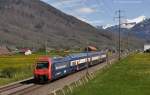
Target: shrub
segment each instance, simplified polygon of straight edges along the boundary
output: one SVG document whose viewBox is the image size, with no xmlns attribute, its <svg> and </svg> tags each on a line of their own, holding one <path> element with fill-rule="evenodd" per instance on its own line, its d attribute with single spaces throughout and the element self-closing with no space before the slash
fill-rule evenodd
<svg viewBox="0 0 150 95">
<path fill-rule="evenodd" d="M 8 67 L 6 69 L 5 67 L 2 71 L 1 69 L 1 77 L 8 78 L 12 78 L 16 71 L 16 68 Z"/>
</svg>

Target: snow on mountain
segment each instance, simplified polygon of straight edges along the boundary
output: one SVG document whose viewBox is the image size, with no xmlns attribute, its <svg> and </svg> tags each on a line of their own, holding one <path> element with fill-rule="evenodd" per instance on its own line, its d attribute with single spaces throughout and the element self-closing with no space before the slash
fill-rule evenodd
<svg viewBox="0 0 150 95">
<path fill-rule="evenodd" d="M 146 16 L 139 16 L 139 17 L 132 19 L 127 19 L 122 21 L 122 23 L 121 27 L 124 28 L 131 29 L 132 28 L 137 24 L 145 20 L 146 18 Z"/>
<path fill-rule="evenodd" d="M 146 18 L 146 16 L 140 16 L 136 18 L 131 20 L 127 20 L 130 22 L 134 22 L 139 23 L 145 20 Z"/>
<path fill-rule="evenodd" d="M 114 25 L 108 24 L 106 25 L 101 27 L 104 29 L 106 29 L 113 26 Z"/>
</svg>

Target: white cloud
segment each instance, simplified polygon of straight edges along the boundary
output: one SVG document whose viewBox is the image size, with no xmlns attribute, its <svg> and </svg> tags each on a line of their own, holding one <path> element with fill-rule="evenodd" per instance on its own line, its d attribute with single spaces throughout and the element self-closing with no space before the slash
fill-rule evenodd
<svg viewBox="0 0 150 95">
<path fill-rule="evenodd" d="M 50 4 L 52 5 L 59 8 L 64 7 L 74 7 L 80 5 L 81 0 L 57 0 L 54 2 Z"/>
<path fill-rule="evenodd" d="M 89 22 L 92 24 L 99 24 L 103 22 L 99 20 L 98 20 L 94 20 Z"/>
<path fill-rule="evenodd" d="M 89 22 L 86 18 L 78 17 L 76 17 L 80 20 L 88 23 Z"/>
<path fill-rule="evenodd" d="M 100 20 L 93 20 L 86 22 L 94 26 L 98 26 L 102 24 L 104 22 Z"/>
<path fill-rule="evenodd" d="M 48 0 L 42 0 L 40 1 L 49 2 L 49 0 Z"/>
<path fill-rule="evenodd" d="M 86 22 L 92 25 L 99 25 L 103 23 L 103 21 L 99 20 L 89 20 L 86 18 L 75 16 L 80 20 Z"/>
<path fill-rule="evenodd" d="M 93 8 L 85 7 L 81 7 L 83 8 L 76 9 L 76 12 L 86 14 L 88 14 L 96 12 L 97 11 Z"/>
<path fill-rule="evenodd" d="M 82 21 L 86 22 L 90 24 L 95 25 L 102 23 L 102 21 L 92 20 L 91 17 L 87 17 L 94 14 L 91 14 L 96 12 L 97 14 L 98 12 L 102 13 L 104 11 L 102 10 L 98 10 L 97 5 L 98 4 L 93 4 L 89 6 L 84 3 L 87 2 L 89 3 L 88 0 L 82 0 L 84 1 L 80 0 L 52 0 L 54 1 L 48 0 L 41 0 L 44 1 L 57 8 L 63 11 L 64 12 L 65 12 L 70 15 L 72 15 L 81 20 Z"/>
<path fill-rule="evenodd" d="M 113 0 L 114 3 L 119 3 L 126 4 L 130 3 L 134 4 L 138 4 L 142 3 L 142 0 Z"/>
</svg>

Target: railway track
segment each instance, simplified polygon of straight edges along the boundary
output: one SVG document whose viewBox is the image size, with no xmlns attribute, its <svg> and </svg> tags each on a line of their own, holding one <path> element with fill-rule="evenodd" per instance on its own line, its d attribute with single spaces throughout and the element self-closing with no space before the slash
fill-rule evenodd
<svg viewBox="0 0 150 95">
<path fill-rule="evenodd" d="M 24 85 L 19 83 L 17 84 L 16 84 L 8 86 L 1 88 L 0 89 L 0 93 L 10 90 L 14 88 L 16 88 L 21 86 Z"/>
<path fill-rule="evenodd" d="M 32 79 L 21 82 L 11 85 L 3 87 L 0 88 L 0 95 L 41 95 L 42 92 L 42 95 L 47 95 L 46 91 L 49 92 L 47 91 L 51 91 L 59 87 L 63 87 L 69 83 L 73 82 L 77 80 L 85 74 L 86 70 L 81 70 L 83 71 L 80 71 L 71 75 L 68 76 L 61 79 L 57 80 L 56 81 L 45 84 L 35 84 L 34 80 Z M 94 66 L 90 68 L 89 69 L 90 72 L 93 72 L 99 69 L 104 67 L 104 66 L 108 64 L 103 64 L 107 62 L 104 62 L 104 63 Z M 109 61 L 112 60 L 116 59 L 116 55 L 112 56 L 110 59 L 109 57 Z"/>
<path fill-rule="evenodd" d="M 12 84 L 2 87 L 0 87 L 0 95 L 13 95 L 11 94 L 15 93 L 19 91 L 22 91 L 27 88 L 29 88 L 35 85 L 33 79 L 30 79 L 22 81 Z"/>
<path fill-rule="evenodd" d="M 8 94 L 6 95 L 23 95 L 27 93 L 32 92 L 32 91 L 40 88 L 44 86 L 45 85 L 41 85 L 33 84 L 35 85 L 30 85 L 30 86 L 21 90 Z"/>
</svg>

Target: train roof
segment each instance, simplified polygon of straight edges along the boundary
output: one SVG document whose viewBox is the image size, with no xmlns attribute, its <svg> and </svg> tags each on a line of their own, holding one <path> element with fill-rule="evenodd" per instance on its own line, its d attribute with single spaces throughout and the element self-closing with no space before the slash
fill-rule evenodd
<svg viewBox="0 0 150 95">
<path fill-rule="evenodd" d="M 63 62 L 68 61 L 73 59 L 77 59 L 78 58 L 87 56 L 87 53 L 80 53 L 76 54 L 71 54 L 67 56 L 59 58 L 55 57 L 57 58 L 52 58 L 52 61 L 55 63 Z"/>
<path fill-rule="evenodd" d="M 72 54 L 70 54 L 64 57 L 58 57 L 54 58 L 56 57 L 52 58 L 52 60 L 54 63 L 65 62 L 70 60 L 74 60 L 82 57 L 93 56 L 93 55 L 102 54 L 101 52 L 88 52 L 88 55 L 87 52 L 83 52 L 85 53 Z"/>
<path fill-rule="evenodd" d="M 90 56 L 100 54 L 102 52 L 83 52 L 85 53 L 72 54 L 69 55 L 64 58 L 67 58 L 76 59 L 77 58 Z"/>
<path fill-rule="evenodd" d="M 73 58 L 75 58 L 87 56 L 87 53 L 80 53 L 76 54 L 72 54 L 68 55 L 68 57 Z"/>
<path fill-rule="evenodd" d="M 52 60 L 54 63 L 61 62 L 65 59 L 62 57 L 53 57 Z"/>
</svg>

